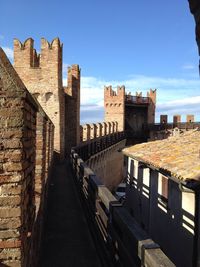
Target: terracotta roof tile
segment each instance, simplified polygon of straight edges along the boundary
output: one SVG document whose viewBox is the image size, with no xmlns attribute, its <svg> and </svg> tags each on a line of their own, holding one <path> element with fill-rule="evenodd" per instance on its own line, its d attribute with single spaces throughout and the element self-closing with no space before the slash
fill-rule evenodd
<svg viewBox="0 0 200 267">
<path fill-rule="evenodd" d="M 155 167 L 169 172 L 178 179 L 183 180 L 192 179 L 200 181 L 200 131 L 196 130 L 192 130 L 194 131 L 189 131 L 179 136 L 174 136 L 167 139 L 134 145 L 134 146 L 126 148 L 123 151 L 124 154 L 141 161 L 151 165 Z"/>
</svg>

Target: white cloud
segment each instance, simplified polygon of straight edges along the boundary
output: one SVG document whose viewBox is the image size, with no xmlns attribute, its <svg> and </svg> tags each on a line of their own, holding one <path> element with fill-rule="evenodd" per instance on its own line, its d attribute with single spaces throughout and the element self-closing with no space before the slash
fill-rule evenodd
<svg viewBox="0 0 200 267">
<path fill-rule="evenodd" d="M 115 90 L 117 85 L 125 85 L 127 92 L 131 91 L 132 95 L 134 95 L 136 91 L 142 91 L 145 97 L 147 92 L 150 88 L 157 88 L 157 105 L 156 114 L 157 118 L 160 114 L 167 114 L 171 115 L 178 114 L 186 114 L 190 113 L 196 115 L 197 120 L 200 120 L 200 95 L 199 91 L 200 87 L 200 81 L 198 77 L 195 79 L 183 79 L 173 78 L 153 77 L 141 75 L 132 75 L 126 80 L 112 80 L 108 81 L 100 79 L 93 77 L 81 77 L 81 103 L 82 121 L 87 122 L 85 115 L 86 115 L 86 111 L 91 114 L 94 113 L 92 117 L 94 121 L 98 120 L 94 118 L 94 115 L 98 117 L 99 122 L 99 119 L 103 120 L 103 107 L 104 89 L 104 85 L 113 85 Z M 102 117 L 98 116 L 98 110 Z"/>
<path fill-rule="evenodd" d="M 65 82 L 66 80 L 67 74 L 67 70 L 69 66 L 69 64 L 65 63 L 64 62 L 62 67 L 63 71 L 63 75 Z M 66 85 L 66 84 L 65 83 L 65 85 Z"/>
<path fill-rule="evenodd" d="M 195 120 L 198 121 L 200 120 L 200 94 L 199 96 L 197 95 L 198 96 L 186 98 L 173 101 L 171 101 L 164 103 L 159 102 L 157 106 L 157 113 L 156 111 L 157 120 L 159 120 L 159 116 L 162 114 L 166 114 L 169 115 L 169 121 L 172 121 L 172 116 L 178 114 L 183 115 L 183 117 L 184 117 L 188 114 L 192 114 L 196 116 Z M 185 119 L 183 118 L 182 117 L 182 121 L 185 121 Z"/>
<path fill-rule="evenodd" d="M 145 97 L 147 92 L 151 87 L 152 89 L 157 88 L 157 96 L 158 101 L 163 102 L 176 100 L 185 98 L 195 96 L 199 94 L 200 83 L 200 79 L 179 79 L 171 78 L 153 77 L 141 75 L 132 75 L 129 79 L 120 81 L 114 80 L 107 81 L 93 77 L 81 77 L 81 103 L 98 103 L 103 100 L 104 89 L 104 85 L 113 85 L 114 89 L 116 89 L 117 85 L 125 85 L 126 89 L 126 92 L 130 92 L 134 95 L 136 91 L 142 91 Z"/>
<path fill-rule="evenodd" d="M 191 64 L 184 64 L 182 67 L 182 69 L 187 70 L 193 70 L 197 67 L 195 65 Z"/>
<path fill-rule="evenodd" d="M 63 85 L 66 86 L 67 86 L 67 78 L 63 78 Z"/>
<path fill-rule="evenodd" d="M 6 54 L 9 59 L 13 61 L 13 59 L 14 55 L 12 54 L 14 54 L 13 49 L 12 49 L 8 47 L 2 47 L 2 48 Z"/>
</svg>

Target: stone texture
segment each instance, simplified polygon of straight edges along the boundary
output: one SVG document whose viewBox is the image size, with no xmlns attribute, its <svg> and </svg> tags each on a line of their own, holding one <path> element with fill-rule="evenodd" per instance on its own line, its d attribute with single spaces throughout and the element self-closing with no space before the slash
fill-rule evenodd
<svg viewBox="0 0 200 267">
<path fill-rule="evenodd" d="M 67 155 L 69 155 L 71 148 L 72 147 L 77 145 L 80 141 L 80 70 L 79 66 L 74 64 L 70 67 L 68 67 L 68 82 L 67 87 L 64 87 L 65 93 L 65 103 L 63 103 L 63 107 L 65 105 L 65 117 L 65 150 Z"/>
<path fill-rule="evenodd" d="M 0 262 L 7 266 L 36 267 L 38 256 L 38 250 L 41 238 L 41 233 L 43 221 L 42 217 L 44 206 L 44 199 L 47 185 L 46 184 L 50 169 L 53 153 L 54 126 L 37 101 L 30 94 L 0 47 L 0 149 L 0 227 Z M 25 45 L 30 45 L 30 41 Z M 37 210 L 35 204 L 35 203 L 37 203 Z"/>
<path fill-rule="evenodd" d="M 117 94 L 116 92 L 112 90 L 112 86 L 108 86 L 110 87 L 104 87 L 104 100 L 105 116 L 105 120 L 106 122 L 117 121 L 118 123 L 118 129 L 119 131 L 123 131 L 124 130 L 125 110 L 125 88 L 124 86 L 120 87 L 118 86 L 117 90 Z"/>
</svg>

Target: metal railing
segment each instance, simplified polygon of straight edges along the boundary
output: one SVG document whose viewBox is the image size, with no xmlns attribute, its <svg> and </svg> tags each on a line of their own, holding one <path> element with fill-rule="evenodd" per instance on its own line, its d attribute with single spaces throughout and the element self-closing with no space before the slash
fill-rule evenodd
<svg viewBox="0 0 200 267">
<path fill-rule="evenodd" d="M 146 104 L 150 103 L 150 101 L 148 97 L 137 96 L 127 95 L 125 97 L 125 102 L 128 103 L 132 103 L 141 104 L 139 103 L 143 104 L 142 103 Z"/>
</svg>

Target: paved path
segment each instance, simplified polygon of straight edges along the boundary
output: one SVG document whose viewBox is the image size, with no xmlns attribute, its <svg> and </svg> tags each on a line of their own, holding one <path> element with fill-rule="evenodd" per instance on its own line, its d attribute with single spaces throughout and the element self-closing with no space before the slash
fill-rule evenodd
<svg viewBox="0 0 200 267">
<path fill-rule="evenodd" d="M 64 164 L 57 164 L 54 169 L 50 185 L 47 208 L 47 218 L 45 227 L 44 240 L 42 248 L 42 254 L 40 267 L 100 267 L 101 265 L 89 231 L 86 219 L 83 213 L 71 172 L 70 168 Z"/>
</svg>

